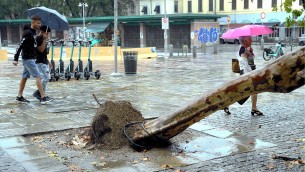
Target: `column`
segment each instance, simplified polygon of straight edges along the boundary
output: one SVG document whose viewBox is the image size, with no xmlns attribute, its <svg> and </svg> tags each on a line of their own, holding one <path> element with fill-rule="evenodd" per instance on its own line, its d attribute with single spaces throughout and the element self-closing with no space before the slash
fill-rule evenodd
<svg viewBox="0 0 305 172">
<path fill-rule="evenodd" d="M 12 38 L 11 27 L 9 26 L 7 26 L 7 40 L 10 45 L 12 42 Z"/>
<path fill-rule="evenodd" d="M 195 22 L 191 22 L 190 27 L 190 33 L 189 33 L 190 35 L 193 31 L 194 33 L 195 28 L 194 24 L 195 26 Z M 190 38 L 191 39 L 190 43 L 191 45 L 189 46 L 194 47 L 192 46 L 196 44 L 195 43 L 194 38 L 193 40 L 191 36 Z"/>
<path fill-rule="evenodd" d="M 279 27 L 279 40 L 283 41 L 284 39 L 285 41 L 286 37 L 285 27 Z"/>
<path fill-rule="evenodd" d="M 124 37 L 125 33 L 124 35 L 124 25 L 123 24 L 119 24 L 120 37 L 121 41 L 121 47 L 124 47 L 125 40 Z"/>
<path fill-rule="evenodd" d="M 146 27 L 144 23 L 140 23 L 140 46 L 141 48 L 146 47 Z"/>
<path fill-rule="evenodd" d="M 19 40 L 23 39 L 22 38 L 23 32 L 23 26 L 21 25 L 19 25 L 19 35 L 20 39 Z"/>
</svg>

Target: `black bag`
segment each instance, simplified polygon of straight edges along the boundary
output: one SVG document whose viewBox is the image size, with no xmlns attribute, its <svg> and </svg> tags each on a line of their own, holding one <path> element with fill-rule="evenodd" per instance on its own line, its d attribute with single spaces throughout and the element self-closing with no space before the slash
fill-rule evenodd
<svg viewBox="0 0 305 172">
<path fill-rule="evenodd" d="M 254 70 L 256 69 L 256 65 L 249 65 L 253 71 Z"/>
<path fill-rule="evenodd" d="M 241 100 L 237 101 L 240 105 L 242 105 L 247 101 L 249 97 L 247 97 Z M 243 75 L 244 74 L 244 70 L 242 70 L 244 69 L 240 70 L 240 75 Z M 255 65 L 254 64 L 254 66 L 255 66 Z M 252 67 L 251 66 L 251 68 L 252 68 Z"/>
</svg>

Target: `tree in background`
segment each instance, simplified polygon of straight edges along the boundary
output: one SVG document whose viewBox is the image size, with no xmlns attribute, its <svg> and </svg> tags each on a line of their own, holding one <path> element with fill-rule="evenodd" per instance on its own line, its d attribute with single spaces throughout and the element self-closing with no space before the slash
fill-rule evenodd
<svg viewBox="0 0 305 172">
<path fill-rule="evenodd" d="M 290 16 L 286 17 L 285 25 L 289 31 L 291 27 L 297 24 L 300 28 L 304 28 L 305 27 L 305 23 L 304 18 L 305 20 L 305 15 L 302 16 L 303 13 L 305 8 L 305 0 L 301 0 L 303 9 L 294 9 L 292 6 L 293 2 L 296 2 L 296 0 L 285 0 L 280 6 L 281 10 L 283 7 L 285 12 L 293 14 Z M 290 34 L 289 40 L 289 44 L 291 48 L 291 52 L 294 45 L 293 38 Z M 273 11 L 277 11 L 278 9 L 279 8 L 275 7 L 274 6 Z M 301 20 L 300 18 L 301 16 Z"/>
<path fill-rule="evenodd" d="M 78 6 L 80 0 L 21 0 L 1 0 L 0 3 L 1 12 L 0 15 L 0 19 L 24 19 L 28 17 L 26 10 L 34 7 L 43 6 L 56 10 L 67 17 L 75 18 L 82 17 L 82 8 Z M 113 16 L 113 6 L 114 0 L 87 0 L 85 1 L 89 6 L 85 8 L 85 12 L 87 17 L 103 16 Z M 119 6 L 119 15 L 126 15 L 133 2 L 130 0 L 118 0 Z"/>
<path fill-rule="evenodd" d="M 284 9 L 287 13 L 291 13 L 292 15 L 292 17 L 290 16 L 286 18 L 285 25 L 288 29 L 289 28 L 296 24 L 301 27 L 304 28 L 305 26 L 305 20 L 304 22 L 305 16 L 303 16 L 301 20 L 297 20 L 302 14 L 304 12 L 305 6 L 305 0 L 301 0 L 303 8 L 304 9 L 293 9 L 292 6 L 293 2 L 296 2 L 296 0 L 285 0 L 280 6 L 281 10 L 283 7 Z M 273 11 L 278 11 L 278 8 L 274 6 Z"/>
</svg>

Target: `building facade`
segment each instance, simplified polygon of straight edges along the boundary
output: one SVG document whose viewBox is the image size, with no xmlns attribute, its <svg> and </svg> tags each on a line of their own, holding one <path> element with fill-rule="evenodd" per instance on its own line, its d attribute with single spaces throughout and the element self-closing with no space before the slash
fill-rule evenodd
<svg viewBox="0 0 305 172">
<path fill-rule="evenodd" d="M 295 27 L 289 29 L 285 27 L 284 22 L 286 17 L 292 15 L 285 12 L 281 9 L 281 5 L 284 0 L 193 0 L 133 0 L 133 4 L 131 8 L 128 16 L 119 16 L 119 27 L 122 47 L 152 47 L 163 48 L 165 40 L 174 46 L 180 48 L 184 45 L 190 46 L 195 45 L 199 46 L 204 44 L 209 45 L 217 43 L 215 40 L 221 33 L 223 29 L 236 28 L 248 24 L 262 24 L 267 25 L 272 28 L 275 32 L 267 37 L 271 37 L 282 40 L 291 37 L 295 38 L 304 32 L 301 28 Z M 8 43 L 19 43 L 23 30 L 23 26 L 29 22 L 29 20 L 12 20 L 6 21 L 0 21 L 0 27 L 2 40 L 7 40 Z M 107 16 L 103 17 L 89 17 L 84 20 L 93 26 L 101 28 L 96 30 L 106 30 L 100 26 L 107 26 L 113 24 L 113 16 Z M 69 24 L 71 28 L 82 27 L 82 18 L 68 18 Z M 165 32 L 162 28 L 162 20 L 165 16 L 165 11 L 168 19 L 169 27 Z M 297 0 L 291 6 L 297 10 L 302 8 L 301 0 Z M 55 36 L 60 36 L 70 35 L 66 33 L 56 33 Z M 273 7 L 278 7 L 278 12 L 272 11 Z"/>
<path fill-rule="evenodd" d="M 272 28 L 275 32 L 269 36 L 271 37 L 275 37 L 278 39 L 284 40 L 288 37 L 298 38 L 297 37 L 304 33 L 304 28 L 300 28 L 296 26 L 290 28 L 286 28 L 284 24 L 286 17 L 291 17 L 291 14 L 285 12 L 281 4 L 285 1 L 283 0 L 213 0 L 140 0 L 139 5 L 140 5 L 139 10 L 141 8 L 140 15 L 147 15 L 164 14 L 165 2 L 166 4 L 166 14 L 206 14 L 227 15 L 217 20 L 220 25 L 220 30 L 227 30 L 227 29 L 239 27 L 246 24 L 263 24 L 268 26 Z M 292 3 L 292 9 L 303 9 L 302 0 L 297 0 Z M 272 11 L 276 7 L 278 11 Z"/>
</svg>

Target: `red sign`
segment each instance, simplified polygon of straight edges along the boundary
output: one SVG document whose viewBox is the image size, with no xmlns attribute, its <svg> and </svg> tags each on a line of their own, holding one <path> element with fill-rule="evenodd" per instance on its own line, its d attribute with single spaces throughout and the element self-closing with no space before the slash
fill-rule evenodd
<svg viewBox="0 0 305 172">
<path fill-rule="evenodd" d="M 162 18 L 162 29 L 166 29 L 165 30 L 169 29 L 169 19 L 167 18 Z"/>
</svg>

